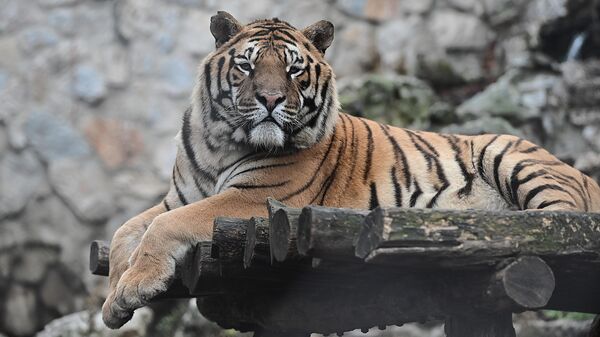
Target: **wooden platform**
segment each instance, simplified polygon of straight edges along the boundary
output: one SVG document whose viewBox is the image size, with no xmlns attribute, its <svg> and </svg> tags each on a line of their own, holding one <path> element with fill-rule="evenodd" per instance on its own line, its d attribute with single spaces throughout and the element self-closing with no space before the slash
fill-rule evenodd
<svg viewBox="0 0 600 337">
<path fill-rule="evenodd" d="M 236 219 L 218 218 L 215 222 L 212 242 L 201 242 L 190 254 L 180 276 L 162 297 L 197 297 L 198 308 L 204 316 L 225 328 L 256 332 L 260 336 L 307 335 L 313 332 L 326 334 L 373 327 L 445 319 L 447 337 L 515 336 L 511 318 L 512 313 L 540 309 L 600 313 L 600 214 L 547 212 L 500 212 L 403 209 L 378 209 L 367 211 L 309 206 L 301 210 L 290 208 L 274 200 L 268 200 L 269 218 Z M 96 275 L 108 275 L 108 243 L 93 242 L 89 266 Z"/>
</svg>

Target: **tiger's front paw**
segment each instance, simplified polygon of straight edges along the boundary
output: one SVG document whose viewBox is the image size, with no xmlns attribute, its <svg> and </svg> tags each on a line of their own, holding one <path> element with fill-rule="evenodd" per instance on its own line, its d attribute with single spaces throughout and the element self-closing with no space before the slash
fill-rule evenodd
<svg viewBox="0 0 600 337">
<path fill-rule="evenodd" d="M 174 274 L 175 266 L 170 257 L 158 258 L 148 254 L 139 254 L 135 262 L 121 277 L 114 291 L 107 298 L 103 306 L 102 315 L 104 323 L 110 328 L 117 329 L 123 325 L 132 318 L 134 310 L 148 304 L 150 300 L 167 289 L 168 285 Z"/>
</svg>

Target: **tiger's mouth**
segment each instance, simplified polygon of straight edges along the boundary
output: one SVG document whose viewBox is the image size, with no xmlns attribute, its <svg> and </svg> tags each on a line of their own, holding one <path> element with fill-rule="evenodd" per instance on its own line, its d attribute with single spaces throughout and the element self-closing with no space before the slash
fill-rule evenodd
<svg viewBox="0 0 600 337">
<path fill-rule="evenodd" d="M 249 137 L 249 143 L 257 147 L 270 149 L 282 147 L 284 146 L 286 137 L 282 127 L 275 119 L 269 116 L 259 122 L 250 130 Z"/>
</svg>

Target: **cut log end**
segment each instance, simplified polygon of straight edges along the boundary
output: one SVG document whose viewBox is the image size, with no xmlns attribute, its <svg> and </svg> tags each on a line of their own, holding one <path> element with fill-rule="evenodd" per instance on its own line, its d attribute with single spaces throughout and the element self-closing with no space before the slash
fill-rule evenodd
<svg viewBox="0 0 600 337">
<path fill-rule="evenodd" d="M 291 235 L 291 228 L 288 216 L 284 209 L 279 209 L 273 213 L 271 222 L 270 233 L 270 246 L 272 257 L 279 262 L 283 262 L 286 258 L 290 249 Z"/>
<path fill-rule="evenodd" d="M 540 308 L 546 305 L 551 297 L 555 287 L 555 280 L 553 272 L 550 268 L 541 258 L 532 256 L 527 256 L 520 258 L 506 267 L 501 274 L 501 280 L 507 296 L 515 302 L 519 306 L 530 309 Z"/>
<path fill-rule="evenodd" d="M 93 241 L 90 247 L 90 251 L 89 268 L 92 274 L 100 276 L 109 276 L 109 257 L 110 247 L 108 243 L 104 241 L 97 241 Z"/>
</svg>

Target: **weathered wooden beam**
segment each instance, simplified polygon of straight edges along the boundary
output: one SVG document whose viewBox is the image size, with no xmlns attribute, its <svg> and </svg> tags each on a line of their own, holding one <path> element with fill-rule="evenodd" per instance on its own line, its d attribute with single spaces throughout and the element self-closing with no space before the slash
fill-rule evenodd
<svg viewBox="0 0 600 337">
<path fill-rule="evenodd" d="M 532 255 L 546 257 L 560 257 L 571 256 L 580 262 L 585 254 L 585 259 L 592 262 L 600 262 L 600 214 L 564 212 L 518 212 L 450 211 L 411 209 L 384 209 L 378 208 L 368 215 L 357 242 L 356 255 L 371 263 L 378 263 L 400 265 L 414 265 L 415 261 L 441 266 L 454 267 L 481 265 L 492 265 L 507 257 L 521 255 Z"/>
<path fill-rule="evenodd" d="M 298 218 L 302 209 L 288 207 L 284 204 L 276 200 L 269 198 L 267 204 L 269 215 L 270 229 L 269 227 L 270 248 L 271 262 L 273 263 L 288 260 L 296 260 L 300 259 L 297 249 L 296 242 L 296 237 L 298 222 Z"/>
<path fill-rule="evenodd" d="M 353 260 L 355 259 L 355 250 L 356 240 L 368 211 L 349 209 L 332 208 L 317 206 L 308 206 L 303 208 L 298 221 L 298 225 L 297 244 L 300 254 L 319 258 Z"/>
</svg>

